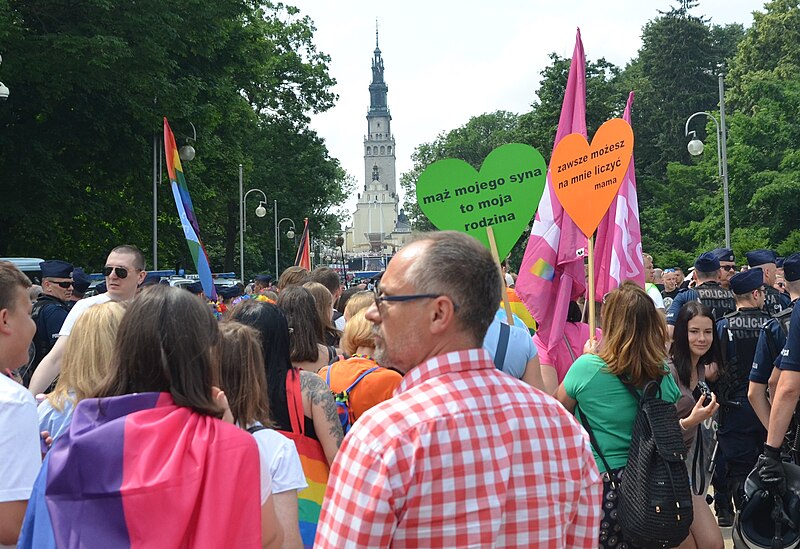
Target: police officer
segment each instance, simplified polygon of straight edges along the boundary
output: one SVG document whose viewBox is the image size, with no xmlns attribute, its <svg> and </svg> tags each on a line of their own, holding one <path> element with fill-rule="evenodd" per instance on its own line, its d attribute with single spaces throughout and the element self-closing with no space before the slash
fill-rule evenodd
<svg viewBox="0 0 800 549">
<path fill-rule="evenodd" d="M 711 253 L 720 261 L 720 286 L 726 289 L 730 288 L 729 283 L 730 279 L 736 271 L 735 262 L 735 257 L 733 251 L 729 248 L 718 248 L 711 251 Z"/>
<path fill-rule="evenodd" d="M 719 320 L 726 314 L 732 312 L 736 309 L 733 293 L 729 290 L 722 288 L 719 282 L 720 276 L 720 261 L 712 252 L 705 252 L 699 256 L 695 262 L 695 273 L 697 278 L 698 286 L 681 290 L 675 297 L 668 310 L 666 318 L 670 336 L 672 335 L 673 328 L 681 308 L 687 302 L 696 300 L 701 302 L 712 310 L 715 320 Z"/>
<path fill-rule="evenodd" d="M 782 493 L 785 489 L 785 480 L 780 451 L 782 444 L 800 395 L 800 306 L 793 308 L 789 325 L 789 331 L 785 347 L 782 351 L 779 365 L 781 372 L 776 391 L 772 403 L 772 408 L 769 419 L 769 427 L 764 452 L 759 458 L 757 465 L 758 474 L 763 485 L 777 493 Z"/>
<path fill-rule="evenodd" d="M 776 267 L 777 256 L 774 251 L 765 249 L 760 249 L 745 253 L 750 267 L 761 267 L 764 274 L 764 282 L 766 286 L 765 310 L 771 315 L 775 315 L 785 308 L 789 307 L 791 301 L 789 297 L 775 289 L 774 286 L 776 279 Z"/>
<path fill-rule="evenodd" d="M 748 380 L 754 357 L 756 346 L 761 329 L 771 319 L 762 309 L 764 301 L 764 275 L 759 267 L 734 275 L 729 281 L 736 300 L 736 311 L 728 314 L 718 321 L 716 327 L 722 345 L 723 363 L 720 369 L 717 389 L 721 397 L 718 437 L 720 456 L 726 467 L 725 479 L 727 487 L 738 509 L 742 506 L 744 480 L 756 464 L 758 453 L 766 437 L 766 431 L 747 399 Z"/>
<path fill-rule="evenodd" d="M 51 351 L 62 325 L 68 314 L 71 305 L 69 301 L 72 294 L 72 279 L 73 265 L 65 261 L 59 260 L 40 261 L 43 293 L 33 305 L 31 316 L 36 325 L 36 333 L 33 340 L 34 350 L 34 356 L 30 364 L 23 372 L 23 383 L 27 387 L 34 372 L 43 358 Z"/>
<path fill-rule="evenodd" d="M 748 397 L 754 409 L 765 428 L 769 425 L 770 405 L 767 396 L 767 388 L 768 384 L 774 387 L 775 382 L 770 383 L 770 378 L 773 373 L 773 366 L 779 363 L 780 354 L 785 345 L 789 330 L 791 314 L 800 295 L 800 253 L 795 253 L 784 260 L 784 274 L 786 282 L 786 287 L 792 300 L 790 306 L 777 314 L 765 325 L 760 334 L 750 375 Z"/>
<path fill-rule="evenodd" d="M 73 283 L 72 290 L 72 294 L 69 300 L 70 307 L 74 306 L 74 303 L 84 298 L 86 293 L 89 289 L 91 284 L 91 279 L 81 267 L 75 267 L 72 274 Z"/>
</svg>

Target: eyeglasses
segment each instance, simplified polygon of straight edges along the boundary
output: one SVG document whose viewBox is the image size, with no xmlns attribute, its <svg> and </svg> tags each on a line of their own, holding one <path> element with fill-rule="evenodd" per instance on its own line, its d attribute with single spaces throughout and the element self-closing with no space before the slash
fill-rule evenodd
<svg viewBox="0 0 800 549">
<path fill-rule="evenodd" d="M 386 302 L 404 302 L 421 299 L 433 299 L 442 297 L 442 294 L 416 294 L 402 295 L 388 296 L 382 295 L 377 285 L 373 290 L 373 294 L 376 307 L 380 310 L 381 303 Z M 454 302 L 454 308 L 457 306 Z"/>
<path fill-rule="evenodd" d="M 73 285 L 73 281 L 52 281 L 51 279 L 50 283 L 58 286 L 61 288 L 65 289 L 69 288 Z"/>
<path fill-rule="evenodd" d="M 725 265 L 720 267 L 722 268 L 720 269 L 727 271 L 733 271 L 736 269 L 735 265 Z"/>
<path fill-rule="evenodd" d="M 122 267 L 114 267 L 106 266 L 103 271 L 104 276 L 109 277 L 114 271 L 117 277 L 121 279 L 125 279 L 129 273 L 129 269 Z"/>
<path fill-rule="evenodd" d="M 676 272 L 676 269 L 674 268 L 667 268 L 663 270 L 663 273 L 672 273 Z"/>
</svg>

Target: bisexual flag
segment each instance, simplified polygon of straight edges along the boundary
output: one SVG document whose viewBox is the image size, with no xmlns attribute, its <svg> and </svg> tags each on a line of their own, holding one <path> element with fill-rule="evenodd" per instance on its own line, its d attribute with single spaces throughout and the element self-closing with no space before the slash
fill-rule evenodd
<svg viewBox="0 0 800 549">
<path fill-rule="evenodd" d="M 175 405 L 169 393 L 143 393 L 110 398 L 82 400 L 76 408 L 69 430 L 58 439 L 48 454 L 34 488 L 20 539 L 20 547 L 106 548 L 261 547 L 261 515 L 259 457 L 255 439 L 245 431 L 215 418 Z"/>
</svg>

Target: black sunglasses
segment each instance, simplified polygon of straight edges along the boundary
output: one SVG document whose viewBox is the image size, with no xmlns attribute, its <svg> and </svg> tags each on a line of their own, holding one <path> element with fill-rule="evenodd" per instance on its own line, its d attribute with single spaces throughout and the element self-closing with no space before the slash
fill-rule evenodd
<svg viewBox="0 0 800 549">
<path fill-rule="evenodd" d="M 128 269 L 121 267 L 112 267 L 106 266 L 103 270 L 104 276 L 109 277 L 114 271 L 117 277 L 121 279 L 125 279 L 129 273 Z"/>
<path fill-rule="evenodd" d="M 733 265 L 724 265 L 726 266 L 721 266 L 721 270 L 722 269 L 726 271 L 732 271 L 736 269 L 737 268 Z"/>
<path fill-rule="evenodd" d="M 64 289 L 70 288 L 73 284 L 73 282 L 71 281 L 61 281 L 59 282 L 53 282 L 51 283 L 55 284 Z"/>
</svg>

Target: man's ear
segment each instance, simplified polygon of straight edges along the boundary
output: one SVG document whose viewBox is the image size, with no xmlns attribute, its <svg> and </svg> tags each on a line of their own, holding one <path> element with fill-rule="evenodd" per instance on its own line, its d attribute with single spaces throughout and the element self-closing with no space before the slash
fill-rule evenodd
<svg viewBox="0 0 800 549">
<path fill-rule="evenodd" d="M 137 285 L 141 285 L 144 281 L 147 275 L 147 271 L 143 270 L 144 271 L 139 272 Z"/>
<path fill-rule="evenodd" d="M 10 311 L 7 309 L 0 309 L 0 333 L 7 334 L 11 334 L 11 328 L 8 322 L 9 321 Z"/>
<path fill-rule="evenodd" d="M 441 296 L 433 300 L 433 307 L 429 308 L 431 323 L 431 332 L 435 334 L 439 334 L 448 330 L 456 320 L 455 317 L 455 305 L 449 297 L 445 296 Z"/>
</svg>

